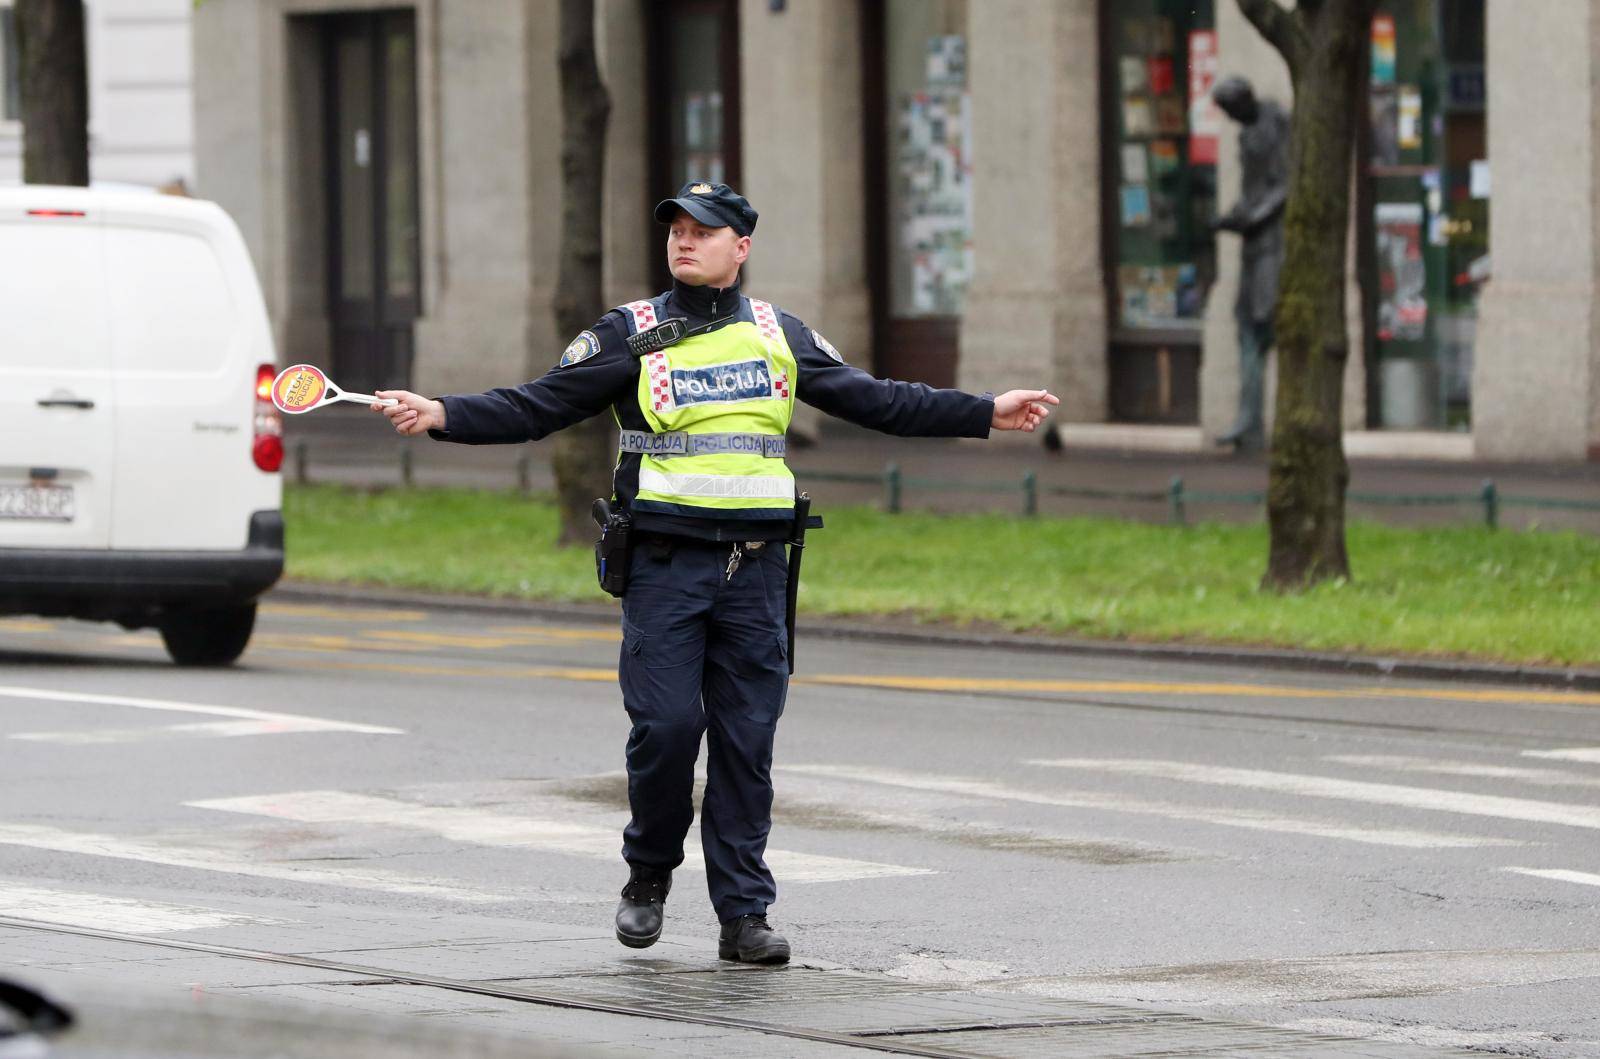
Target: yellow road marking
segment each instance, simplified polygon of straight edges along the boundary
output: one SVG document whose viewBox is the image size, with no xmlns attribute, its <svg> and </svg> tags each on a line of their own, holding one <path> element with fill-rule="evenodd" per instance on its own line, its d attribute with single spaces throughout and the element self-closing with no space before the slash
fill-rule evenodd
<svg viewBox="0 0 1600 1059">
<path fill-rule="evenodd" d="M 348 636 L 333 634 L 292 634 L 266 633 L 256 635 L 252 641 L 252 648 L 269 647 L 284 650 L 304 650 L 337 653 L 345 653 L 353 651 L 418 652 L 426 650 L 426 646 L 404 643 L 367 643 Z"/>
<path fill-rule="evenodd" d="M 50 622 L 25 619 L 0 619 L 0 632 L 31 633 L 45 633 L 55 631 L 56 625 Z"/>
<path fill-rule="evenodd" d="M 490 667 L 463 665 L 457 666 L 408 663 L 360 662 L 344 662 L 317 659 L 304 662 L 302 668 L 381 672 L 386 674 L 531 678 L 616 683 L 617 673 L 615 669 L 590 669 L 563 667 L 523 666 Z"/>
<path fill-rule="evenodd" d="M 1021 691 L 1078 694 L 1144 694 L 1240 697 L 1322 699 L 1393 698 L 1483 702 L 1600 705 L 1600 694 L 1592 693 L 1526 690 L 1478 690 L 1439 688 L 1374 688 L 1326 689 L 1228 683 L 1205 683 L 1045 680 L 854 675 L 824 675 L 806 678 L 805 683 L 930 691 Z"/>
<path fill-rule="evenodd" d="M 343 622 L 361 621 L 382 622 L 413 622 L 426 620 L 429 616 L 426 611 L 409 609 L 351 608 L 310 604 L 264 603 L 260 606 L 261 613 L 276 616 L 321 618 Z"/>
<path fill-rule="evenodd" d="M 1068 694 L 1186 695 L 1199 697 L 1352 700 L 1371 698 L 1579 705 L 1600 705 L 1600 695 L 1595 693 L 1429 688 L 1406 689 L 1361 687 L 1346 689 L 1323 689 L 1229 683 L 1186 683 L 996 679 L 853 675 L 823 675 L 792 678 L 791 684 L 806 686 L 847 686 L 897 690 L 984 692 L 989 691 L 1029 691 Z M 591 682 L 610 682 L 618 679 L 614 667 L 509 666 L 503 667 L 331 662 L 312 663 L 321 667 L 433 675 L 561 679 Z"/>
<path fill-rule="evenodd" d="M 621 638 L 620 630 L 614 627 L 591 629 L 583 629 L 533 625 L 491 627 L 488 631 L 492 633 L 525 635 L 563 641 L 581 640 L 603 642 L 619 642 Z"/>
<path fill-rule="evenodd" d="M 438 647 L 482 649 L 490 650 L 504 647 L 525 645 L 529 642 L 527 637 L 513 637 L 460 634 L 432 633 L 418 630 L 363 630 L 361 635 L 372 640 L 406 643 Z"/>
</svg>

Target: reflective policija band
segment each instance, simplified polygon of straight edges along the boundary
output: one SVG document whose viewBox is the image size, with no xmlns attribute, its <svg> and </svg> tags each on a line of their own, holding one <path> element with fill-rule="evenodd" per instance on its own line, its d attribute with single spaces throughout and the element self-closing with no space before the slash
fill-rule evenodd
<svg viewBox="0 0 1600 1059">
<path fill-rule="evenodd" d="M 753 499 L 794 500 L 794 479 L 786 476 L 761 476 L 669 474 L 641 466 L 639 477 L 639 491 L 687 499 Z"/>
<path fill-rule="evenodd" d="M 773 435 L 750 433 L 722 433 L 690 434 L 682 431 L 657 433 L 634 430 L 621 430 L 618 451 L 643 453 L 662 459 L 677 457 L 717 454 L 757 455 L 770 458 L 783 458 L 786 454 L 786 438 L 782 435 Z"/>
</svg>

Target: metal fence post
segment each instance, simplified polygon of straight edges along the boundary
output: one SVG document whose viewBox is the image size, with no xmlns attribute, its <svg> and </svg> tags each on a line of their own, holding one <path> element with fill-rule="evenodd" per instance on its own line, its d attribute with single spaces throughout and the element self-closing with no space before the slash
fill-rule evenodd
<svg viewBox="0 0 1600 1059">
<path fill-rule="evenodd" d="M 400 473 L 402 486 L 411 487 L 414 483 L 414 448 L 410 445 L 403 445 L 399 451 Z"/>
<path fill-rule="evenodd" d="M 1171 523 L 1178 526 L 1186 525 L 1186 517 L 1183 480 L 1181 476 L 1174 476 L 1170 481 L 1168 493 Z"/>
<path fill-rule="evenodd" d="M 1498 529 L 1499 503 L 1497 488 L 1492 479 L 1487 479 L 1482 483 L 1481 496 L 1484 509 L 1485 524 L 1490 530 Z"/>
<path fill-rule="evenodd" d="M 889 514 L 898 514 L 901 510 L 902 475 L 897 463 L 890 462 L 885 469 L 886 509 Z"/>
<path fill-rule="evenodd" d="M 295 447 L 295 479 L 298 484 L 308 484 L 308 468 L 309 458 L 308 443 L 300 440 Z"/>
<path fill-rule="evenodd" d="M 525 494 L 531 492 L 531 457 L 530 453 L 523 453 L 516 462 L 516 472 L 519 491 Z"/>
<path fill-rule="evenodd" d="M 1030 517 L 1038 516 L 1038 498 L 1037 477 L 1034 471 L 1030 470 L 1024 473 L 1022 484 L 1024 503 L 1023 512 L 1025 516 Z"/>
</svg>

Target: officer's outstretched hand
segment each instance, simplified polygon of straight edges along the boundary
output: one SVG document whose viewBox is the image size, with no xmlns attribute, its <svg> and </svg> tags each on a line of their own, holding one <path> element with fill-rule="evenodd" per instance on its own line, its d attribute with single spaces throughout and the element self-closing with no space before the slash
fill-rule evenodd
<svg viewBox="0 0 1600 1059">
<path fill-rule="evenodd" d="M 446 413 L 442 402 L 424 397 L 405 390 L 378 390 L 373 395 L 381 399 L 394 399 L 397 403 L 393 405 L 374 403 L 368 406 L 374 411 L 386 415 L 398 433 L 409 436 L 423 434 L 432 429 L 446 429 Z"/>
<path fill-rule="evenodd" d="M 994 411 L 991 425 L 993 429 L 1033 432 L 1050 413 L 1050 407 L 1059 404 L 1059 398 L 1045 390 L 1011 390 L 994 398 Z"/>
</svg>

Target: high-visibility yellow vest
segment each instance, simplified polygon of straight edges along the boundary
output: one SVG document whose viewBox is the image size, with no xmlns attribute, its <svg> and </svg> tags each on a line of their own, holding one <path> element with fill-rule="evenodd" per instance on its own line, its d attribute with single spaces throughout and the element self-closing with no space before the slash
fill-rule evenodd
<svg viewBox="0 0 1600 1059">
<path fill-rule="evenodd" d="M 689 337 L 641 358 L 637 398 L 651 432 L 622 430 L 621 451 L 642 453 L 634 510 L 721 519 L 792 519 L 795 491 L 794 476 L 785 464 L 785 434 L 793 414 L 796 363 L 771 304 L 743 298 L 739 318 L 708 333 Z M 643 300 L 625 305 L 635 332 L 655 325 L 657 306 Z"/>
</svg>

